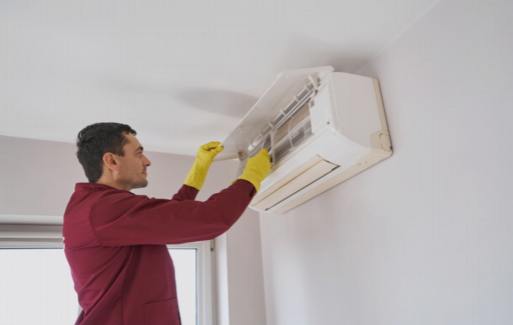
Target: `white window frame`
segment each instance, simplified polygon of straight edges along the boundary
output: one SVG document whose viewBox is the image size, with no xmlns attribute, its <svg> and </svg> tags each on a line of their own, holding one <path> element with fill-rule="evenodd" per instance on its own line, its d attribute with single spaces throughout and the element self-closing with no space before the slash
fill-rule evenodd
<svg viewBox="0 0 513 325">
<path fill-rule="evenodd" d="M 196 249 L 196 264 L 197 268 L 196 277 L 196 303 L 197 307 L 196 311 L 197 315 L 197 325 L 214 325 L 214 308 L 215 303 L 213 287 L 214 271 L 214 253 L 214 240 L 206 241 L 186 243 L 178 245 L 167 245 L 168 249 Z"/>
<path fill-rule="evenodd" d="M 214 293 L 215 265 L 214 251 L 215 245 L 215 240 L 210 240 L 206 241 L 178 244 L 170 244 L 166 245 L 168 249 L 196 249 L 196 264 L 197 268 L 196 279 L 196 303 L 197 325 L 215 325 L 215 312 L 216 301 Z M 64 249 L 64 245 L 62 241 L 62 225 L 56 224 L 32 224 L 28 222 L 21 224 L 4 223 L 6 220 L 0 218 L 0 249 L 13 249 L 17 248 L 30 249 L 42 249 L 47 248 Z M 80 314 L 81 309 L 77 302 Z M 5 215 L 1 216 L 5 219 Z"/>
</svg>

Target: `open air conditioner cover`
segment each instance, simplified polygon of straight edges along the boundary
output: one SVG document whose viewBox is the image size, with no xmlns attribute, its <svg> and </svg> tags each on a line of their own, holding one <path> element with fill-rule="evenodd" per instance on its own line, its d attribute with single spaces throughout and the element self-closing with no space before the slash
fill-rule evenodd
<svg viewBox="0 0 513 325">
<path fill-rule="evenodd" d="M 263 182 L 259 191 L 252 200 L 250 207 L 259 211 L 285 212 L 291 209 L 392 155 L 392 150 L 378 82 L 374 79 L 358 75 L 333 71 L 332 66 L 288 71 L 281 73 L 223 142 L 225 149 L 217 159 L 235 158 L 241 160 L 241 168 L 245 165 L 246 159 L 256 153 L 263 147 L 267 148 L 272 156 L 273 166 L 271 173 Z"/>
</svg>

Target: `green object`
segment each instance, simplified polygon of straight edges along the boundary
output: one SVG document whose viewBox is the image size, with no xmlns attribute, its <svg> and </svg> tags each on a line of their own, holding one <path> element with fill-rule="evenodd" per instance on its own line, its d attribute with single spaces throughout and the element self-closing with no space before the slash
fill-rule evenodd
<svg viewBox="0 0 513 325">
<path fill-rule="evenodd" d="M 218 141 L 212 141 L 202 145 L 199 149 L 198 149 L 195 160 L 185 179 L 184 184 L 195 188 L 199 191 L 202 187 L 206 178 L 209 168 L 216 155 L 224 149 L 223 145 Z"/>
</svg>

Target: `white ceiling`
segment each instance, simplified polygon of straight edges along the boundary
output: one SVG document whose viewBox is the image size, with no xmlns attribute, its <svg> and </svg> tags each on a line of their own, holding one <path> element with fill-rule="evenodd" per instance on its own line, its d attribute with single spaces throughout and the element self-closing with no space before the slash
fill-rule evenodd
<svg viewBox="0 0 513 325">
<path fill-rule="evenodd" d="M 212 140 L 223 140 L 280 71 L 314 66 L 331 65 L 338 71 L 354 71 L 398 36 L 435 4 L 438 0 L 358 0 L 326 1 L 287 0 L 177 1 L 152 0 L 138 1 L 2 0 L 0 4 L 0 135 L 74 143 L 78 131 L 88 124 L 101 121 L 112 121 L 130 124 L 138 133 L 138 138 L 146 150 L 193 155 L 200 144 Z"/>
</svg>

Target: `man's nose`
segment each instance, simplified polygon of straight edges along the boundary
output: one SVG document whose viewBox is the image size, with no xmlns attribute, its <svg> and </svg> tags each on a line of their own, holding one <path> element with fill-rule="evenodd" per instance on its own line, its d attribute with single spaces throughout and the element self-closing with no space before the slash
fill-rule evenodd
<svg viewBox="0 0 513 325">
<path fill-rule="evenodd" d="M 144 159 L 145 157 L 145 164 L 146 166 L 150 166 L 151 164 L 151 162 L 145 155 Z"/>
</svg>

